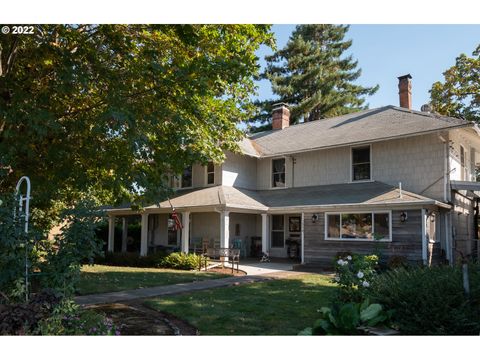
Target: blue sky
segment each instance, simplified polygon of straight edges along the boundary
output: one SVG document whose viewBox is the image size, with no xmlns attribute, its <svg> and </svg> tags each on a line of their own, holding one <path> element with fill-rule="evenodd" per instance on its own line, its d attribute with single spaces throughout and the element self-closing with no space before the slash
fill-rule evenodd
<svg viewBox="0 0 480 360">
<path fill-rule="evenodd" d="M 412 108 L 416 110 L 429 101 L 429 90 L 434 82 L 443 79 L 442 73 L 455 63 L 455 58 L 463 52 L 470 56 L 480 42 L 480 25 L 351 25 L 346 37 L 354 41 L 349 52 L 359 62 L 359 66 L 362 70 L 362 74 L 357 83 L 366 86 L 379 84 L 380 88 L 375 95 L 367 98 L 370 108 L 374 108 L 387 105 L 398 105 L 398 82 L 397 77 L 408 73 L 412 74 Z M 277 39 L 277 47 L 282 49 L 296 25 L 274 25 L 273 30 Z M 259 99 L 272 98 L 271 87 L 269 82 L 265 80 L 259 83 Z M 263 56 L 273 53 L 264 47 L 257 52 L 263 67 Z"/>
</svg>

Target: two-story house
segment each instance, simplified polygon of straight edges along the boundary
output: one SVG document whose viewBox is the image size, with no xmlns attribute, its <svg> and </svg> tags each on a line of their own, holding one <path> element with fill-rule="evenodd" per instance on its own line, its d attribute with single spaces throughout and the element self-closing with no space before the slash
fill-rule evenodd
<svg viewBox="0 0 480 360">
<path fill-rule="evenodd" d="M 477 238 L 477 196 L 475 192 L 480 189 L 476 182 L 477 153 L 480 149 L 480 131 L 476 125 L 463 120 L 411 110 L 411 75 L 399 77 L 400 107 L 387 106 L 322 120 L 289 126 L 289 111 L 286 105 L 280 104 L 274 108 L 272 115 L 273 130 L 254 134 L 245 138 L 240 144 L 241 153 L 228 153 L 224 164 L 192 165 L 176 181 L 177 195 L 170 200 L 146 208 L 140 213 L 127 208 L 109 209 L 110 227 L 108 250 L 114 251 L 114 218 L 141 215 L 141 256 L 156 246 L 177 246 L 186 253 L 203 238 L 221 247 L 230 247 L 234 241 L 242 240 L 248 255 L 253 255 L 257 246 L 272 257 L 287 257 L 288 240 L 298 241 L 301 262 L 330 265 L 338 252 L 370 253 L 379 243 L 385 256 L 403 256 L 411 261 L 427 263 L 440 259 L 452 261 L 459 258 L 459 250 L 466 255 L 478 250 L 473 239 Z M 183 229 L 176 231 L 170 219 L 172 204 L 180 215 Z"/>
</svg>

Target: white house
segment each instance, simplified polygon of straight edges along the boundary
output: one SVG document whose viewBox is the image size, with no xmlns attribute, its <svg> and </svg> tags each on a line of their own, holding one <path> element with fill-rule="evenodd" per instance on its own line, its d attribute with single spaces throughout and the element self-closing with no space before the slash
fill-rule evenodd
<svg viewBox="0 0 480 360">
<path fill-rule="evenodd" d="M 269 253 L 271 257 L 287 257 L 288 238 L 298 242 L 300 262 L 330 265 L 338 252 L 370 253 L 380 242 L 385 256 L 403 256 L 412 261 L 427 263 L 437 260 L 455 261 L 462 254 L 478 253 L 476 223 L 479 185 L 476 181 L 477 153 L 480 149 L 480 130 L 474 123 L 430 113 L 411 110 L 411 75 L 399 77 L 400 107 L 387 106 L 332 118 L 289 126 L 289 109 L 281 103 L 272 112 L 273 130 L 247 136 L 240 144 L 241 154 L 228 153 L 224 164 L 191 165 L 176 182 L 177 192 L 171 203 L 181 215 L 183 230 L 175 231 L 169 224 L 171 207 L 168 201 L 147 207 L 140 213 L 128 208 L 116 208 L 108 211 L 110 221 L 109 250 L 114 251 L 113 231 L 115 219 L 141 215 L 142 223 L 140 254 L 144 255 L 160 246 L 178 247 L 187 253 L 203 239 L 210 240 L 211 246 L 228 247 L 241 240 L 248 255 L 258 255 L 258 250 Z"/>
</svg>

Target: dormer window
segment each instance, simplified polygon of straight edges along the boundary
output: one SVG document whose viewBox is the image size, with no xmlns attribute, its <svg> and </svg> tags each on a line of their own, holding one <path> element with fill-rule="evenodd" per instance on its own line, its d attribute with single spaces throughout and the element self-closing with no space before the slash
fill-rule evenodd
<svg viewBox="0 0 480 360">
<path fill-rule="evenodd" d="M 272 188 L 276 188 L 285 187 L 285 158 L 280 158 L 282 159 L 273 159 L 272 162 Z"/>
<path fill-rule="evenodd" d="M 362 181 L 371 180 L 371 150 L 369 145 L 365 146 L 352 148 L 352 181 Z"/>
</svg>

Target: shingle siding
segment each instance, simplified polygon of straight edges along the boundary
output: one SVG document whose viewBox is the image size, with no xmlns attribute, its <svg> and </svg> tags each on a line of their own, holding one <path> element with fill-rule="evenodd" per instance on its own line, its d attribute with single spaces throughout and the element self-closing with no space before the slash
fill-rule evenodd
<svg viewBox="0 0 480 360">
<path fill-rule="evenodd" d="M 432 198 L 440 201 L 444 200 L 444 191 L 445 187 L 443 170 L 445 161 L 444 156 L 444 144 L 436 134 L 426 135 L 394 140 L 372 144 L 372 175 L 374 180 L 379 181 L 395 186 L 402 181 L 402 188 L 412 192 Z"/>
<path fill-rule="evenodd" d="M 443 169 L 444 165 L 444 145 L 437 135 L 427 135 L 387 141 L 372 144 L 371 153 L 372 179 L 395 186 L 402 182 L 403 189 L 443 201 L 444 191 Z M 286 179 L 288 188 L 292 186 L 292 179 L 295 187 L 349 183 L 351 179 L 351 146 L 337 148 L 297 154 L 293 156 L 296 160 L 293 167 L 291 157 L 286 157 Z M 257 190 L 269 189 L 271 185 L 271 159 L 259 159 L 257 165 Z"/>
</svg>

